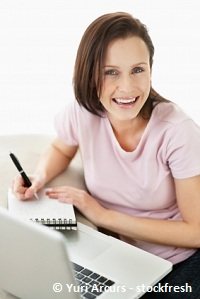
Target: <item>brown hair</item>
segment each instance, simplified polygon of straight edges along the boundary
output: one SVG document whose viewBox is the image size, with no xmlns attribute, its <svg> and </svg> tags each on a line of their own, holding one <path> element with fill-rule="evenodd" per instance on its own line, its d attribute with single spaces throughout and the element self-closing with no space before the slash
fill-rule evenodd
<svg viewBox="0 0 200 299">
<path fill-rule="evenodd" d="M 75 64 L 73 81 L 75 97 L 79 103 L 89 111 L 95 115 L 102 116 L 102 114 L 105 110 L 100 101 L 98 95 L 98 89 L 101 93 L 102 77 L 102 68 L 107 48 L 111 41 L 120 38 L 125 38 L 131 36 L 136 36 L 141 38 L 145 43 L 149 51 L 150 67 L 152 68 L 154 52 L 154 47 L 145 25 L 141 23 L 138 19 L 133 18 L 130 14 L 122 12 L 118 12 L 114 13 L 104 14 L 92 22 L 86 30 L 81 40 L 77 53 Z M 143 118 L 150 118 L 151 113 L 155 105 L 160 102 L 167 101 L 163 98 L 151 87 L 151 89 L 147 100 L 140 112 Z"/>
</svg>

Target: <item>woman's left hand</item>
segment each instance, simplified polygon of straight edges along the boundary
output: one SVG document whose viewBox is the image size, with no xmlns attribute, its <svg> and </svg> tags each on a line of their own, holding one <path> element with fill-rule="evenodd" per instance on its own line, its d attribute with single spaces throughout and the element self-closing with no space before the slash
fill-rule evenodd
<svg viewBox="0 0 200 299">
<path fill-rule="evenodd" d="M 93 223 L 98 226 L 101 226 L 102 221 L 103 217 L 107 210 L 98 203 L 97 200 L 90 195 L 84 190 L 83 190 L 69 186 L 60 186 L 56 187 L 52 187 L 47 189 L 46 193 L 49 198 L 56 199 L 62 202 L 64 202 L 72 204 L 84 215 Z"/>
</svg>

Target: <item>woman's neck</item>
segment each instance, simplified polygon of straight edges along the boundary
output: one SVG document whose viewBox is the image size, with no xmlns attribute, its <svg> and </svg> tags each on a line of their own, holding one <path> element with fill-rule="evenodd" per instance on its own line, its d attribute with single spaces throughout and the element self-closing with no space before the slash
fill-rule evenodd
<svg viewBox="0 0 200 299">
<path fill-rule="evenodd" d="M 136 118 L 129 120 L 118 120 L 114 119 L 111 117 L 109 117 L 109 120 L 113 129 L 113 130 L 116 134 L 121 135 L 126 133 L 133 134 L 133 135 L 138 133 L 139 132 L 143 131 L 143 130 L 146 126 L 148 122 L 148 120 L 144 120 L 141 116 L 137 116 Z"/>
<path fill-rule="evenodd" d="M 136 118 L 128 121 L 124 121 L 114 120 L 110 118 L 109 119 L 110 122 L 115 136 L 117 140 L 120 145 L 125 151 L 130 152 L 136 149 L 140 141 L 148 122 L 148 120 L 144 120 L 141 116 Z"/>
</svg>

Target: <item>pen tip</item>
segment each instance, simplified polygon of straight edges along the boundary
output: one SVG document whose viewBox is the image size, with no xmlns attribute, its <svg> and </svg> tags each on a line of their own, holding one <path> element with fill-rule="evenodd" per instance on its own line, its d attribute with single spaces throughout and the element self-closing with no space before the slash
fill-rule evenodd
<svg viewBox="0 0 200 299">
<path fill-rule="evenodd" d="M 38 197 L 37 193 L 34 193 L 35 198 L 38 200 L 39 200 L 39 195 Z"/>
</svg>

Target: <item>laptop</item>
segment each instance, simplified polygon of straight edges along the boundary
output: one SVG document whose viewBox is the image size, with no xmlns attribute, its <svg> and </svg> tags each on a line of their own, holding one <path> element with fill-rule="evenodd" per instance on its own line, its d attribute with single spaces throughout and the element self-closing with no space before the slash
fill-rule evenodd
<svg viewBox="0 0 200 299">
<path fill-rule="evenodd" d="M 83 299 L 104 299 L 117 299 L 140 298 L 148 288 L 156 283 L 168 273 L 172 270 L 172 264 L 165 260 L 144 251 L 110 236 L 103 234 L 88 226 L 78 223 L 78 230 L 63 232 L 54 231 L 42 225 L 20 219 L 12 215 L 5 208 L 0 208 L 0 267 L 1 271 L 0 278 L 0 288 L 22 299 Z"/>
</svg>

